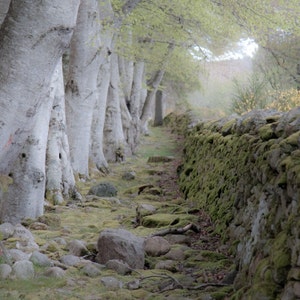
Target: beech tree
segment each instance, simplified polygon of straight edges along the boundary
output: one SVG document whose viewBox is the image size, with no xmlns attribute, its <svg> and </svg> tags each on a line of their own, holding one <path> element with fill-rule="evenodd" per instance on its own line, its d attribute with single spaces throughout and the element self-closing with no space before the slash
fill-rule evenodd
<svg viewBox="0 0 300 300">
<path fill-rule="evenodd" d="M 63 53 L 68 47 L 75 25 L 79 1 L 45 1 L 37 3 L 33 1 L 11 1 L 9 8 L 0 30 L 0 106 L 1 110 L 0 119 L 0 174 L 11 177 L 13 182 L 5 193 L 2 193 L 1 206 L 1 219 L 15 223 L 26 217 L 37 217 L 43 213 L 45 177 L 45 157 L 48 127 L 47 123 L 50 117 L 51 105 L 50 94 L 50 85 L 54 71 Z M 39 26 L 35 25 L 39 22 Z"/>
<path fill-rule="evenodd" d="M 88 167 L 90 144 L 91 132 L 93 116 L 93 110 L 95 106 L 97 97 L 97 77 L 100 66 L 103 60 L 100 54 L 100 47 L 101 43 L 100 36 L 100 29 L 98 0 L 90 0 L 88 1 L 81 1 L 78 14 L 77 23 L 71 42 L 69 64 L 69 70 L 67 75 L 66 92 L 66 112 L 68 136 L 70 145 L 71 159 L 74 172 L 82 175 L 88 177 L 89 173 Z"/>
</svg>

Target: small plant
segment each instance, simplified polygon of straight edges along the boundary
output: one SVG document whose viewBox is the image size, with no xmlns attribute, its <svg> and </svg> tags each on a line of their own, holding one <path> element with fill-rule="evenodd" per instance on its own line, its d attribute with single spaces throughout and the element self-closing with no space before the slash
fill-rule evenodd
<svg viewBox="0 0 300 300">
<path fill-rule="evenodd" d="M 248 112 L 254 109 L 260 109 L 265 108 L 267 99 L 265 93 L 266 81 L 255 74 L 249 76 L 245 84 L 241 83 L 238 79 L 233 79 L 234 86 L 234 90 L 232 108 L 231 107 L 232 112 L 239 114 L 244 114 L 242 113 Z"/>
<path fill-rule="evenodd" d="M 294 88 L 290 88 L 292 89 L 282 90 L 278 90 L 270 93 L 270 98 L 271 100 L 270 103 L 265 107 L 271 109 L 275 109 L 279 111 L 288 111 L 295 107 L 300 106 L 300 91 Z"/>
</svg>

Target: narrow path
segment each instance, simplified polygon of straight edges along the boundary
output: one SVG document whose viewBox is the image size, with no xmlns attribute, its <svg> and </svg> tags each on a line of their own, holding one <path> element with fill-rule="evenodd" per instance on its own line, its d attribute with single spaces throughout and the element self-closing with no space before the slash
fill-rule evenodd
<svg viewBox="0 0 300 300">
<path fill-rule="evenodd" d="M 145 237 L 167 230 L 180 230 L 191 224 L 198 230 L 188 230 L 180 234 L 163 234 L 164 238 L 171 244 L 171 250 L 165 255 L 158 257 L 146 257 L 146 268 L 122 277 L 112 270 L 102 269 L 100 276 L 92 277 L 86 276 L 82 271 L 82 266 L 75 266 L 67 269 L 67 278 L 54 280 L 37 279 L 28 286 L 28 282 L 24 283 L 6 283 L 5 289 L 13 291 L 14 299 L 80 299 L 84 300 L 119 299 L 224 299 L 232 290 L 232 272 L 234 267 L 233 260 L 228 253 L 228 249 L 220 244 L 219 237 L 214 234 L 214 227 L 207 215 L 182 197 L 177 184 L 177 169 L 180 164 L 182 140 L 165 128 L 153 128 L 150 136 L 144 138 L 137 156 L 129 159 L 125 163 L 111 165 L 110 175 L 102 178 L 96 171 L 90 181 L 78 183 L 82 193 L 86 195 L 90 187 L 100 182 L 110 182 L 119 190 L 116 198 L 94 198 L 84 197 L 83 203 L 69 203 L 65 206 L 49 207 L 44 219 L 50 224 L 49 230 L 33 230 L 37 242 L 46 254 L 52 259 L 58 259 L 63 255 L 68 253 L 67 247 L 56 242 L 58 238 L 62 238 L 68 243 L 75 239 L 84 241 L 93 252 L 100 230 L 107 228 L 122 228 L 130 231 L 138 236 Z M 100 282 L 102 276 L 111 276 L 123 282 L 123 289 L 109 289 Z M 155 208 L 155 212 L 151 214 L 143 212 L 138 216 L 136 210 L 146 204 Z M 133 289 L 124 288 L 131 282 L 139 281 L 139 288 Z M 135 174 L 135 178 L 131 180 L 124 179 L 124 174 L 128 172 Z"/>
</svg>

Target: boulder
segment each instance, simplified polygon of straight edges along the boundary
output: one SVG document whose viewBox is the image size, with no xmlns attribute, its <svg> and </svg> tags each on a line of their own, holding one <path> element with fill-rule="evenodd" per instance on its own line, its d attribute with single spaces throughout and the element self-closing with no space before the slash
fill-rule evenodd
<svg viewBox="0 0 300 300">
<path fill-rule="evenodd" d="M 128 264 L 130 268 L 137 269 L 142 269 L 144 266 L 145 257 L 144 248 L 144 239 L 136 236 L 130 232 L 126 230 L 120 229 L 106 229 L 100 233 L 97 244 L 98 252 L 96 259 L 100 264 L 106 264 L 109 260 L 116 259 L 120 260 Z"/>
<path fill-rule="evenodd" d="M 52 267 L 48 268 L 44 273 L 44 276 L 49 277 L 59 278 L 63 278 L 65 276 L 65 272 L 62 268 L 56 267 Z"/>
<path fill-rule="evenodd" d="M 133 180 L 136 178 L 136 173 L 133 171 L 127 171 L 123 173 L 122 178 L 123 179 L 128 181 Z"/>
<path fill-rule="evenodd" d="M 44 254 L 37 251 L 34 251 L 31 256 L 29 260 L 35 265 L 45 267 L 50 267 L 52 263 L 48 256 Z"/>
<path fill-rule="evenodd" d="M 32 279 L 34 276 L 34 270 L 33 263 L 29 261 L 23 260 L 22 261 L 18 261 L 13 265 L 12 269 L 14 274 L 16 278 L 21 279 Z"/>
<path fill-rule="evenodd" d="M 18 249 L 10 249 L 12 250 L 8 250 L 8 252 L 10 259 L 14 262 L 24 260 L 29 260 L 30 254 L 24 252 Z"/>
<path fill-rule="evenodd" d="M 101 273 L 101 266 L 91 262 L 87 264 L 82 268 L 82 270 L 81 271 L 86 275 L 90 277 L 96 277 L 100 275 Z"/>
<path fill-rule="evenodd" d="M 115 271 L 119 274 L 121 275 L 125 275 L 130 274 L 132 270 L 131 269 L 128 265 L 128 264 L 116 259 L 112 259 L 114 260 L 110 260 L 106 263 L 106 267 Z"/>
<path fill-rule="evenodd" d="M 79 257 L 74 255 L 65 255 L 60 258 L 60 262 L 67 266 L 74 266 L 78 265 L 81 261 Z"/>
<path fill-rule="evenodd" d="M 7 279 L 10 275 L 12 271 L 12 269 L 10 265 L 6 264 L 0 264 L 0 279 Z"/>
<path fill-rule="evenodd" d="M 2 235 L 2 239 L 7 239 L 13 235 L 15 227 L 10 223 L 4 223 L 0 225 L 0 232 Z"/>
<path fill-rule="evenodd" d="M 90 188 L 88 195 L 95 195 L 99 197 L 112 197 L 116 196 L 118 191 L 117 190 L 112 184 L 107 182 L 102 182 L 104 183 L 100 183 Z"/>
<path fill-rule="evenodd" d="M 101 281 L 103 285 L 107 288 L 111 290 L 117 290 L 122 288 L 123 287 L 123 283 L 114 277 L 108 276 L 109 277 L 105 277 L 101 278 Z"/>
<path fill-rule="evenodd" d="M 22 251 L 31 252 L 39 249 L 39 246 L 35 243 L 34 238 L 31 232 L 23 226 L 20 224 L 19 224 L 15 226 L 15 229 L 13 235 L 14 238 L 17 239 L 16 246 L 16 248 L 22 250 Z"/>
<path fill-rule="evenodd" d="M 68 245 L 69 253 L 76 256 L 83 256 L 88 254 L 89 252 L 84 242 L 79 240 L 72 240 Z"/>
<path fill-rule="evenodd" d="M 162 237 L 158 236 L 154 236 L 154 237 L 147 238 L 145 242 L 145 251 L 147 254 L 147 255 L 155 257 L 163 255 L 169 252 L 171 247 L 169 242 L 165 239 Z"/>
</svg>

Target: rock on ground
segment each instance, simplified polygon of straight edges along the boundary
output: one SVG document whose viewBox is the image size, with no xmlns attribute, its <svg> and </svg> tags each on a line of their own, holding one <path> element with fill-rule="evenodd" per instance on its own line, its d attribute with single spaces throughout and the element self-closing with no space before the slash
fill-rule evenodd
<svg viewBox="0 0 300 300">
<path fill-rule="evenodd" d="M 162 237 L 158 236 L 154 236 L 154 237 L 147 238 L 145 244 L 145 251 L 149 256 L 153 256 L 154 257 L 163 255 L 169 252 L 171 247 L 168 241 Z"/>
<path fill-rule="evenodd" d="M 144 250 L 144 239 L 136 236 L 130 232 L 126 230 L 120 229 L 106 229 L 101 232 L 99 236 L 97 244 L 98 252 L 96 259 L 98 263 L 106 264 L 109 260 L 116 259 L 120 260 L 128 264 L 131 268 L 136 269 L 140 269 L 144 268 L 145 255 Z"/>
<path fill-rule="evenodd" d="M 32 279 L 34 276 L 34 270 L 33 263 L 29 261 L 21 260 L 23 261 L 18 261 L 13 265 L 12 269 L 14 274 L 16 278 L 21 279 Z"/>
<path fill-rule="evenodd" d="M 88 193 L 88 195 L 95 195 L 101 197 L 113 197 L 117 195 L 117 190 L 111 183 L 105 182 L 103 183 L 99 183 L 99 184 L 92 187 L 90 189 Z"/>
</svg>

